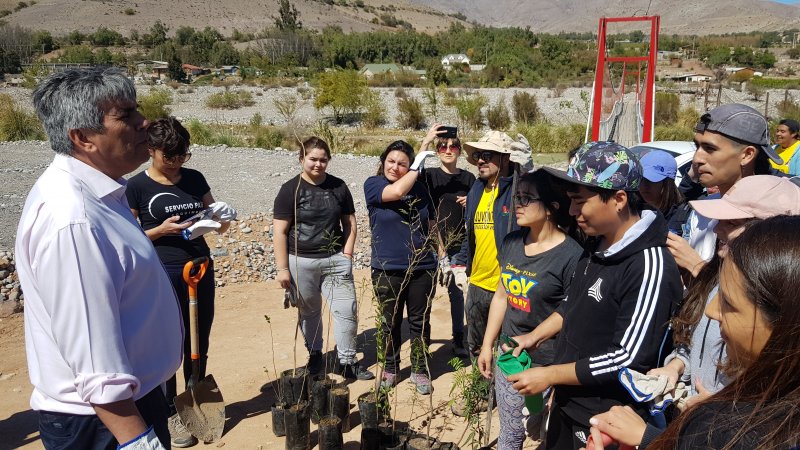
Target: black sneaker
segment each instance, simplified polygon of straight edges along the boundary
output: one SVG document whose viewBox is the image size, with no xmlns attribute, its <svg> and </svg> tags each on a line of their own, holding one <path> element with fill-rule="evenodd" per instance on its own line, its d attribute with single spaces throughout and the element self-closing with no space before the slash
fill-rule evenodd
<svg viewBox="0 0 800 450">
<path fill-rule="evenodd" d="M 321 351 L 311 351 L 309 355 L 307 366 L 306 365 L 309 375 L 316 375 L 320 373 L 323 369 L 323 355 Z"/>
<path fill-rule="evenodd" d="M 375 378 L 374 374 L 361 366 L 358 361 L 348 364 L 343 364 L 339 363 L 339 368 L 338 373 L 341 373 L 345 378 L 350 379 L 367 380 L 371 380 Z"/>
</svg>

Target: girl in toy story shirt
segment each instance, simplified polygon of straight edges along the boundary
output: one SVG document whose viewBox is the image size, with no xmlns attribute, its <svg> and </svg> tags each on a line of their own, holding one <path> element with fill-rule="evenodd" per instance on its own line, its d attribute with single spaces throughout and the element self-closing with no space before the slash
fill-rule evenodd
<svg viewBox="0 0 800 450">
<path fill-rule="evenodd" d="M 499 332 L 512 337 L 527 334 L 554 312 L 563 300 L 583 248 L 567 233 L 575 229 L 574 218 L 569 215 L 569 200 L 553 178 L 542 170 L 521 177 L 515 199 L 517 223 L 523 228 L 506 235 L 498 256 L 501 271 L 500 280 L 491 304 L 487 326 L 478 362 L 482 374 L 487 378 L 494 378 L 501 427 L 497 448 L 504 450 L 521 450 L 525 437 L 525 425 L 523 419 L 524 397 L 514 389 L 500 370 L 492 364 L 492 355 Z M 547 365 L 553 362 L 554 350 L 554 339 L 539 344 L 531 356 L 534 365 Z"/>
</svg>

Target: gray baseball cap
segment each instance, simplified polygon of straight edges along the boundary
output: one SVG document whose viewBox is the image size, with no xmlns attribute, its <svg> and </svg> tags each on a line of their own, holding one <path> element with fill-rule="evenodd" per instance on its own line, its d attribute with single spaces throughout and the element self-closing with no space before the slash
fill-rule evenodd
<svg viewBox="0 0 800 450">
<path fill-rule="evenodd" d="M 773 161 L 777 164 L 783 164 L 783 160 L 770 145 L 769 126 L 766 118 L 755 109 L 743 104 L 733 103 L 719 106 L 702 115 L 695 128 L 695 132 L 702 133 L 709 131 L 716 132 L 741 143 L 752 145 L 762 151 Z"/>
</svg>

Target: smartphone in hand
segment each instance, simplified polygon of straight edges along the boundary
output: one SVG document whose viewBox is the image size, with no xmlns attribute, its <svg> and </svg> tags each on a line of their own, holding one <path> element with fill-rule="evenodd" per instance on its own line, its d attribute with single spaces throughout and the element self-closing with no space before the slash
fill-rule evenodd
<svg viewBox="0 0 800 450">
<path fill-rule="evenodd" d="M 438 129 L 441 130 L 445 130 L 445 133 L 438 134 L 438 137 L 444 139 L 453 139 L 458 137 L 457 134 L 457 127 L 451 126 L 442 126 Z"/>
</svg>

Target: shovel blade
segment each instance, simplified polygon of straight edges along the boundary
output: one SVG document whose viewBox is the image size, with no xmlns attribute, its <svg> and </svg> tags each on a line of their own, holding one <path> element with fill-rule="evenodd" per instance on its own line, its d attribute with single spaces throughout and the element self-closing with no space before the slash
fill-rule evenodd
<svg viewBox="0 0 800 450">
<path fill-rule="evenodd" d="M 212 375 L 208 375 L 192 387 L 175 397 L 175 407 L 182 422 L 191 434 L 206 443 L 214 442 L 220 439 L 223 433 L 225 422 L 225 407 L 222 395 Z"/>
</svg>

